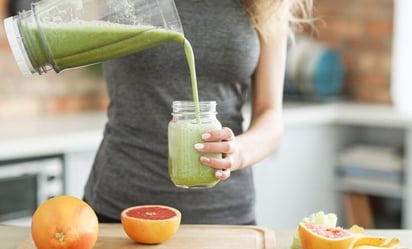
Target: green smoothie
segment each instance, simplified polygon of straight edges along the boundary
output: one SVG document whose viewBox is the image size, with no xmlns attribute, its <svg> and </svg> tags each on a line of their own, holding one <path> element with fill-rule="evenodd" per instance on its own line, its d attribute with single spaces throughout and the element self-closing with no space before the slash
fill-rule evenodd
<svg viewBox="0 0 412 249">
<path fill-rule="evenodd" d="M 211 187 L 217 184 L 219 181 L 214 175 L 216 170 L 204 165 L 200 161 L 201 154 L 194 149 L 194 145 L 197 143 L 202 143 L 201 134 L 208 131 L 220 129 L 222 124 L 216 120 L 215 122 L 200 124 L 192 120 L 179 120 L 175 122 L 170 122 L 168 127 L 169 145 L 169 174 L 173 182 L 177 186 L 190 188 L 203 187 Z M 221 154 L 215 154 L 211 153 L 206 156 L 221 158 Z"/>
<path fill-rule="evenodd" d="M 115 58 L 131 54 L 163 43 L 172 41 L 184 44 L 185 39 L 182 33 L 143 25 L 140 26 L 117 24 L 102 21 L 82 22 L 63 23 L 42 23 L 41 27 L 43 38 L 37 26 L 30 23 L 26 26 L 21 22 L 20 30 L 28 50 L 30 59 L 35 68 L 49 64 L 52 61 L 54 69 L 58 72 L 65 69 L 72 68 L 98 63 Z"/>
</svg>

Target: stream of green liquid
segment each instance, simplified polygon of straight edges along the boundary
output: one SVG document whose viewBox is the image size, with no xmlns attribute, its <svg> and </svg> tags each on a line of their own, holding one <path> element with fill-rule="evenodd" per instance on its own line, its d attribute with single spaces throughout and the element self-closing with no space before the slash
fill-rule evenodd
<svg viewBox="0 0 412 249">
<path fill-rule="evenodd" d="M 196 70 L 194 58 L 194 55 L 192 47 L 190 43 L 187 39 L 185 39 L 184 46 L 187 62 L 189 67 L 191 80 L 192 84 L 192 93 L 196 116 L 196 123 L 199 124 L 201 123 L 200 116 L 199 96 L 198 91 L 197 83 Z"/>
<path fill-rule="evenodd" d="M 194 55 L 192 47 L 189 41 L 185 38 L 183 34 L 178 32 L 144 25 L 130 25 L 116 24 L 102 21 L 80 22 L 69 23 L 42 23 L 40 30 L 37 25 L 31 24 L 20 23 L 20 28 L 26 48 L 29 52 L 29 58 L 35 68 L 44 67 L 52 62 L 52 67 L 58 72 L 66 69 L 80 67 L 103 62 L 109 60 L 127 55 L 168 42 L 176 42 L 183 44 L 187 62 L 189 67 L 192 86 L 193 101 L 195 106 L 196 118 L 197 123 L 200 123 L 200 109 Z"/>
</svg>

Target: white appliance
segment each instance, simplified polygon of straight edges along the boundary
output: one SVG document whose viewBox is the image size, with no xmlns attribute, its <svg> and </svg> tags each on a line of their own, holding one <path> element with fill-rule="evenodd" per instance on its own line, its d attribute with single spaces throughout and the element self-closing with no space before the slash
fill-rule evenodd
<svg viewBox="0 0 412 249">
<path fill-rule="evenodd" d="M 31 220 L 32 215 L 38 206 L 40 204 L 51 197 L 64 194 L 64 161 L 62 155 L 51 156 L 33 158 L 29 158 L 22 160 L 16 160 L 0 161 L 0 223 L 6 224 L 23 225 L 29 225 Z"/>
</svg>

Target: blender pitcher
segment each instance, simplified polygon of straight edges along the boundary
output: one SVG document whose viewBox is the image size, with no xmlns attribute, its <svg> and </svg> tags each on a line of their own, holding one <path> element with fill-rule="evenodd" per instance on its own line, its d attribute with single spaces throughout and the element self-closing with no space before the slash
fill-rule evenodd
<svg viewBox="0 0 412 249">
<path fill-rule="evenodd" d="M 90 65 L 137 52 L 163 43 L 172 41 L 184 44 L 185 41 L 181 24 L 175 5 L 174 0 L 43 0 L 32 4 L 31 10 L 21 12 L 15 16 L 7 18 L 4 22 L 6 34 L 17 64 L 24 75 L 43 74 L 50 70 L 57 72 L 68 69 Z"/>
</svg>

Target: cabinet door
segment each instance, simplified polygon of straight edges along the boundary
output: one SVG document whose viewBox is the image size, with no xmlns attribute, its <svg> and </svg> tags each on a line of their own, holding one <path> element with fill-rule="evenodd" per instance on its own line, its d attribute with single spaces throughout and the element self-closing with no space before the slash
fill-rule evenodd
<svg viewBox="0 0 412 249">
<path fill-rule="evenodd" d="M 291 128 L 286 130 L 279 145 L 278 150 L 265 160 L 254 166 L 254 173 L 256 189 L 256 199 L 257 224 L 271 228 L 290 229 L 295 229 L 297 224 L 304 217 L 318 211 L 333 212 L 339 214 L 340 210 L 336 207 L 336 194 L 334 184 L 334 167 L 337 148 L 337 129 L 333 126 L 325 125 L 327 126 L 314 126 Z"/>
<path fill-rule="evenodd" d="M 84 191 L 84 187 L 88 178 L 94 159 L 96 151 L 86 151 L 84 152 L 80 152 L 70 153 L 65 155 L 65 161 L 66 169 L 65 176 L 66 176 L 65 180 L 65 184 L 66 194 L 74 196 L 79 198 L 83 198 Z"/>
</svg>

